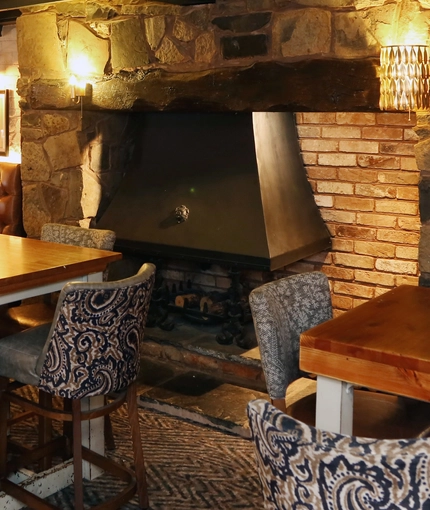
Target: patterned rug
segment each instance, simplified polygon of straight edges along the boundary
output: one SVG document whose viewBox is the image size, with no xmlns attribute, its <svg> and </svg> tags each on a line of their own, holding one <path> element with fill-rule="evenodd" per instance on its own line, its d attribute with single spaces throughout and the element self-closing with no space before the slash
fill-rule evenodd
<svg viewBox="0 0 430 510">
<path fill-rule="evenodd" d="M 262 509 L 259 480 L 257 475 L 252 444 L 249 440 L 205 426 L 195 424 L 150 410 L 139 409 L 142 441 L 146 464 L 150 504 L 151 510 L 232 509 Z M 112 415 L 112 421 L 117 449 L 110 454 L 127 463 L 132 463 L 131 441 L 127 424 L 124 419 L 125 409 L 121 409 Z M 85 484 L 86 502 L 90 506 L 102 502 L 104 498 L 117 492 L 120 483 L 109 476 L 105 475 Z M 47 500 L 65 510 L 73 510 L 73 488 L 69 487 L 51 496 Z M 137 510 L 139 506 L 136 498 L 122 508 L 126 510 Z"/>
</svg>

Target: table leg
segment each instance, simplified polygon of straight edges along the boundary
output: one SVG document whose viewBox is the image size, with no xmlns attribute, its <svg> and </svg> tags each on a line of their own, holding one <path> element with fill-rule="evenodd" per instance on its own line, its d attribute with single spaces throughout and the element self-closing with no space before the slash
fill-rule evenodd
<svg viewBox="0 0 430 510">
<path fill-rule="evenodd" d="M 349 383 L 322 376 L 317 376 L 317 383 L 316 422 L 316 427 L 328 431 L 350 435 L 352 434 L 353 411 L 353 386 Z"/>
<path fill-rule="evenodd" d="M 104 439 L 104 417 L 93 419 L 82 422 L 82 444 L 88 448 L 104 456 L 104 448 L 105 444 Z M 82 411 L 90 410 L 104 405 L 104 395 L 82 399 Z M 91 480 L 104 473 L 101 469 L 85 461 L 83 463 L 83 475 L 85 479 Z"/>
</svg>

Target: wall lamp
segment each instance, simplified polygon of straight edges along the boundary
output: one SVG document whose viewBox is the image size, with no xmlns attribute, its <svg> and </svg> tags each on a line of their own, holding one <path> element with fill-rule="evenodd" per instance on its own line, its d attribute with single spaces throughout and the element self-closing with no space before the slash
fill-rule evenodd
<svg viewBox="0 0 430 510">
<path fill-rule="evenodd" d="M 72 75 L 69 80 L 70 88 L 71 100 L 77 104 L 82 103 L 83 99 L 86 95 L 87 83 L 81 80 L 78 80 L 75 75 Z"/>
<path fill-rule="evenodd" d="M 382 47 L 380 55 L 380 100 L 379 105 L 381 110 L 403 110 L 408 111 L 425 110 L 430 109 L 430 88 L 429 47 L 425 45 L 395 45 Z"/>
</svg>

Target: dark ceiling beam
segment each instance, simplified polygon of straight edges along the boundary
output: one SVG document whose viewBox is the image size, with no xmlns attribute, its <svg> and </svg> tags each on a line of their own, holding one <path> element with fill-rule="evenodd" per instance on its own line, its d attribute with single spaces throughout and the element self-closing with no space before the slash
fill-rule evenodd
<svg viewBox="0 0 430 510">
<path fill-rule="evenodd" d="M 20 10 L 16 9 L 8 11 L 1 11 L 0 14 L 0 25 L 4 25 L 8 24 L 15 23 L 17 17 L 20 16 L 21 12 Z"/>
<path fill-rule="evenodd" d="M 19 9 L 32 6 L 39 5 L 64 2 L 68 0 L 42 0 L 44 1 L 38 0 L 2 0 L 0 3 L 0 12 L 15 9 Z"/>
<path fill-rule="evenodd" d="M 61 3 L 68 0 L 5 0 L 1 0 L 0 5 L 0 12 L 9 10 L 14 9 L 19 9 L 33 6 L 37 5 Z M 161 0 L 168 3 L 179 5 L 191 5 L 202 4 L 215 3 L 215 0 Z"/>
</svg>

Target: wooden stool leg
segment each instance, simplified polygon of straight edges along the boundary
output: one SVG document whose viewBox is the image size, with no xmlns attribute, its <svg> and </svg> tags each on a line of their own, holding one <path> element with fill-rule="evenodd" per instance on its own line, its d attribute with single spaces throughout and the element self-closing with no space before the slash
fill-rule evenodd
<svg viewBox="0 0 430 510">
<path fill-rule="evenodd" d="M 112 426 L 110 415 L 106 415 L 104 418 L 104 425 L 105 445 L 107 450 L 115 450 L 116 447 L 115 444 Z M 105 404 L 107 404 L 107 398 L 105 398 Z"/>
<path fill-rule="evenodd" d="M 8 426 L 6 417 L 7 417 L 9 410 L 9 402 L 2 398 L 3 393 L 6 389 L 9 382 L 7 378 L 0 377 L 0 477 L 6 476 L 7 454 L 7 444 Z"/>
<path fill-rule="evenodd" d="M 39 424 L 39 447 L 51 441 L 52 437 L 52 420 L 43 416 L 38 416 Z M 49 394 L 39 389 L 39 404 L 45 407 L 52 407 L 52 395 Z M 42 472 L 48 469 L 52 466 L 52 455 L 48 455 L 40 459 L 39 463 L 39 467 Z"/>
<path fill-rule="evenodd" d="M 142 448 L 140 431 L 138 415 L 137 400 L 136 383 L 134 382 L 127 388 L 127 403 L 128 417 L 131 431 L 136 478 L 137 482 L 137 490 L 139 501 L 141 508 L 149 508 L 149 504 L 145 466 L 143 452 Z"/>
<path fill-rule="evenodd" d="M 78 399 L 72 399 L 72 415 L 73 437 L 73 453 L 74 475 L 75 507 L 74 505 L 75 510 L 84 510 L 83 499 L 83 478 L 82 455 L 82 435 L 81 412 L 81 401 Z"/>
</svg>

